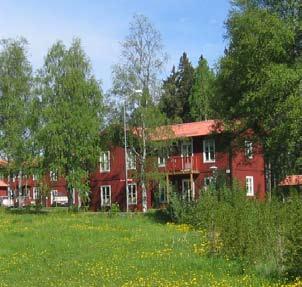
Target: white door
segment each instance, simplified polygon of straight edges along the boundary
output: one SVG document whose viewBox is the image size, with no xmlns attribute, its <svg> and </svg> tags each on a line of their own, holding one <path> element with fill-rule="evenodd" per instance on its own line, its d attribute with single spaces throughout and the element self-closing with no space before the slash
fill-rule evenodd
<svg viewBox="0 0 302 287">
<path fill-rule="evenodd" d="M 193 189 L 192 188 L 190 179 L 183 179 L 182 182 L 182 196 L 184 200 L 191 201 L 194 199 Z"/>
<path fill-rule="evenodd" d="M 190 170 L 192 167 L 192 163 L 191 165 L 192 160 L 193 150 L 193 146 L 192 141 L 188 142 L 183 142 L 181 146 L 181 150 L 182 164 L 182 170 Z"/>
</svg>

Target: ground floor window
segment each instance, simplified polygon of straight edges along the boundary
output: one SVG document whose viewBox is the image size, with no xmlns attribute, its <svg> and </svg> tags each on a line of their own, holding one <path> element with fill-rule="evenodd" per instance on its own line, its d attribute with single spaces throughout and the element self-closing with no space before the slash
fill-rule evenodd
<svg viewBox="0 0 302 287">
<path fill-rule="evenodd" d="M 254 196 L 254 180 L 253 176 L 246 176 L 246 188 L 247 196 Z"/>
<path fill-rule="evenodd" d="M 39 187 L 33 187 L 33 199 L 38 199 L 39 198 L 40 190 L 39 192 Z"/>
<path fill-rule="evenodd" d="M 109 185 L 104 185 L 106 186 L 101 186 L 101 206 L 111 206 L 111 186 Z"/>
<path fill-rule="evenodd" d="M 204 189 L 208 189 L 208 187 L 214 184 L 214 177 L 212 176 L 207 176 L 209 177 L 205 177 L 204 180 Z"/>
<path fill-rule="evenodd" d="M 159 202 L 162 203 L 167 203 L 167 188 L 163 185 L 159 185 Z"/>
<path fill-rule="evenodd" d="M 134 184 L 128 184 L 128 204 L 137 204 L 137 186 L 134 182 Z"/>
</svg>

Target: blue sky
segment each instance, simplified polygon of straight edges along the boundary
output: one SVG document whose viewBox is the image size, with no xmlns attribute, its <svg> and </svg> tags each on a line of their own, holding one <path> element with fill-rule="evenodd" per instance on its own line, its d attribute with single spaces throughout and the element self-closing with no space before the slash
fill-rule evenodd
<svg viewBox="0 0 302 287">
<path fill-rule="evenodd" d="M 0 0 L 0 38 L 12 38 L 23 35 L 30 43 L 29 50 L 31 62 L 35 68 L 39 68 L 43 63 L 43 59 L 51 45 L 57 40 L 61 40 L 68 45 L 73 37 L 80 37 L 86 52 L 91 60 L 96 77 L 102 80 L 105 92 L 111 85 L 111 71 L 112 65 L 118 62 L 120 51 L 120 43 L 128 33 L 128 25 L 134 13 L 144 14 L 148 17 L 157 29 L 161 32 L 164 46 L 169 58 L 163 77 L 168 75 L 173 64 L 177 65 L 182 52 L 186 51 L 191 61 L 195 66 L 201 53 L 207 59 L 212 67 L 223 54 L 226 43 L 223 37 L 225 32 L 224 23 L 230 7 L 229 0 L 117 0 L 43 0 Z"/>
</svg>

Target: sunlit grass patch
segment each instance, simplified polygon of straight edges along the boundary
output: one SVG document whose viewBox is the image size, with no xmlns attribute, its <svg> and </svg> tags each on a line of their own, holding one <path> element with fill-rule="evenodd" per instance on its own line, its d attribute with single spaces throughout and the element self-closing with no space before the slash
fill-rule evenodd
<svg viewBox="0 0 302 287">
<path fill-rule="evenodd" d="M 0 213 L 0 286 L 169 286 L 273 286 L 269 280 L 247 273 L 243 273 L 236 263 L 219 258 L 208 258 L 203 250 L 204 244 L 202 232 L 192 230 L 188 225 L 159 224 L 153 221 L 150 217 L 142 215 L 118 215 L 111 217 L 98 213 L 69 213 L 63 212 L 50 212 L 43 215 Z"/>
</svg>

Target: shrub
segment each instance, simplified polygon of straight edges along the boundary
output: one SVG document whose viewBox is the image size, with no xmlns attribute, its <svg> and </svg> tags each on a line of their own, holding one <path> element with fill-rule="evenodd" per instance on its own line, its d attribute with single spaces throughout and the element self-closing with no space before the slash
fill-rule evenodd
<svg viewBox="0 0 302 287">
<path fill-rule="evenodd" d="M 302 276 L 302 201 L 300 196 L 292 197 L 285 203 L 275 198 L 270 201 L 262 201 L 252 198 L 247 198 L 245 190 L 242 189 L 239 184 L 234 184 L 232 188 L 224 186 L 217 188 L 212 187 L 205 191 L 201 191 L 200 199 L 193 203 L 184 202 L 179 196 L 175 195 L 171 197 L 171 202 L 167 210 L 170 217 L 174 222 L 190 224 L 195 228 L 199 230 L 206 230 L 207 234 L 207 248 L 210 255 L 219 255 L 239 260 L 248 266 L 252 266 L 265 275 L 285 274 L 286 271 L 289 275 Z"/>
</svg>

